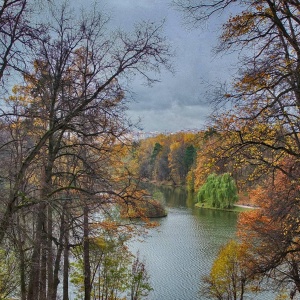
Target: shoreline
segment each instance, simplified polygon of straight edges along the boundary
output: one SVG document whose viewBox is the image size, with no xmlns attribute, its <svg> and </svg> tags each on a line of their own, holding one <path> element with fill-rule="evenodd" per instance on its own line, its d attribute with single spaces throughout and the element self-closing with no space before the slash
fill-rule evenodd
<svg viewBox="0 0 300 300">
<path fill-rule="evenodd" d="M 231 212 L 243 212 L 252 210 L 256 209 L 260 209 L 258 207 L 248 206 L 247 205 L 233 204 L 235 205 L 231 208 L 218 208 L 205 205 L 205 203 L 197 203 L 196 202 L 195 207 L 202 209 L 206 209 L 217 210 Z"/>
</svg>

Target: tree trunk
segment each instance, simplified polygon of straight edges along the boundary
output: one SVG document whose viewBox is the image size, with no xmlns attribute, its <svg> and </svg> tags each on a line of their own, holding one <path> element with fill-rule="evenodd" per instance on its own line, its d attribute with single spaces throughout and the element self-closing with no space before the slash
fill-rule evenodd
<svg viewBox="0 0 300 300">
<path fill-rule="evenodd" d="M 25 255 L 24 251 L 20 246 L 19 251 L 19 256 L 20 260 L 19 264 L 20 276 L 20 284 L 21 296 L 21 300 L 26 300 L 26 285 L 25 260 Z"/>
<path fill-rule="evenodd" d="M 46 232 L 44 231 L 42 232 L 41 243 L 41 252 L 40 269 L 39 288 L 39 300 L 46 299 L 46 294 L 47 276 L 47 269 L 46 271 L 47 265 L 47 248 L 46 250 L 47 245 Z"/>
<path fill-rule="evenodd" d="M 64 252 L 64 259 L 63 278 L 63 300 L 69 300 L 68 294 L 69 292 L 69 252 L 69 233 L 66 229 L 65 231 L 65 235 Z"/>
<path fill-rule="evenodd" d="M 31 260 L 31 269 L 29 278 L 28 291 L 27 300 L 39 300 L 39 294 L 40 287 L 39 283 L 40 279 L 40 262 L 42 238 L 42 232 L 44 227 L 45 211 L 45 204 L 41 203 L 38 207 L 39 212 L 38 212 L 36 229 L 35 230 L 35 238 L 34 247 Z"/>
<path fill-rule="evenodd" d="M 89 246 L 89 231 L 88 214 L 89 210 L 87 205 L 85 205 L 84 208 L 84 212 L 83 227 L 84 231 L 83 240 L 83 249 L 84 269 L 84 300 L 91 300 L 91 272 L 90 267 Z"/>
<path fill-rule="evenodd" d="M 19 262 L 20 282 L 20 295 L 21 299 L 19 300 L 26 300 L 26 268 L 25 251 L 23 247 L 24 243 L 24 239 L 25 240 L 21 231 L 20 220 L 20 216 L 18 215 L 16 219 L 17 229 L 15 233 L 14 231 L 14 237 L 16 245 Z M 25 222 L 26 221 L 22 222 L 25 223 Z"/>
<path fill-rule="evenodd" d="M 48 215 L 47 224 L 47 248 L 48 252 L 47 265 L 47 277 L 48 281 L 47 292 L 47 299 L 51 299 L 53 292 L 53 265 L 54 259 L 53 255 L 52 238 L 53 223 L 52 216 L 52 209 L 51 205 L 48 205 L 47 210 Z"/>
<path fill-rule="evenodd" d="M 51 296 L 51 300 L 56 300 L 57 296 L 57 290 L 59 282 L 59 274 L 61 259 L 62 254 L 64 245 L 63 244 L 63 239 L 65 232 L 65 223 L 64 212 L 62 212 L 61 219 L 60 230 L 59 241 L 59 245 L 58 245 L 56 257 L 54 265 L 53 280 L 53 287 L 51 288 L 52 292 Z"/>
</svg>

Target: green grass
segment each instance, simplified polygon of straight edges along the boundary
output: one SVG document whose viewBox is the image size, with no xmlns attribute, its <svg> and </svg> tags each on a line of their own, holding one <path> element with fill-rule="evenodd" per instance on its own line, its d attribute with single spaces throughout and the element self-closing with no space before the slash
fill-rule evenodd
<svg viewBox="0 0 300 300">
<path fill-rule="evenodd" d="M 207 209 L 219 210 L 223 211 L 238 212 L 243 212 L 248 211 L 254 209 L 250 207 L 243 207 L 235 206 L 231 208 L 227 209 L 223 208 L 219 208 L 213 207 L 209 205 L 206 203 L 196 203 L 196 205 L 195 206 L 200 208 Z"/>
</svg>

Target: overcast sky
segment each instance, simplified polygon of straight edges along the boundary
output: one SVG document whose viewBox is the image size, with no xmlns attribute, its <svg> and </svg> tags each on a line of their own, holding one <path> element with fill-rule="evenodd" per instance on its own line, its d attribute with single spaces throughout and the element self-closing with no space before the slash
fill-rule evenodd
<svg viewBox="0 0 300 300">
<path fill-rule="evenodd" d="M 183 15 L 170 6 L 171 0 L 101 0 L 105 8 L 111 15 L 112 19 L 111 26 L 117 26 L 131 30 L 133 24 L 142 20 L 158 22 L 165 20 L 165 35 L 175 51 L 173 62 L 175 74 L 163 70 L 161 77 L 161 82 L 155 84 L 151 88 L 141 84 L 140 80 L 136 79 L 131 85 L 135 100 L 130 103 L 128 113 L 133 122 L 141 118 L 140 126 L 145 132 L 154 131 L 177 131 L 187 129 L 202 128 L 210 111 L 210 106 L 204 102 L 208 100 L 206 94 L 207 86 L 204 82 L 212 84 L 218 82 L 229 80 L 233 67 L 232 57 L 225 56 L 216 58 L 212 51 L 213 47 L 217 45 L 217 38 L 220 26 L 224 18 L 218 17 L 198 29 L 189 29 L 183 25 Z"/>
</svg>

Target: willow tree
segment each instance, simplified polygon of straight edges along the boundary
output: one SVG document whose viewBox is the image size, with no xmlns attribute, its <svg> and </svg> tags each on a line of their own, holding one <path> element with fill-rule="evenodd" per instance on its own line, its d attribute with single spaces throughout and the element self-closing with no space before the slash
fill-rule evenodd
<svg viewBox="0 0 300 300">
<path fill-rule="evenodd" d="M 220 175 L 212 174 L 208 176 L 207 180 L 201 187 L 198 192 L 197 198 L 200 203 L 207 202 L 210 206 L 218 208 L 228 208 L 232 207 L 234 203 L 238 200 L 237 190 L 236 185 L 232 177 L 228 173 L 224 173 L 226 174 Z"/>
</svg>

